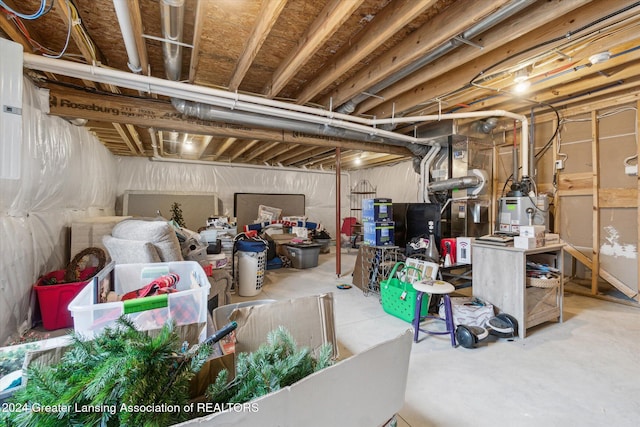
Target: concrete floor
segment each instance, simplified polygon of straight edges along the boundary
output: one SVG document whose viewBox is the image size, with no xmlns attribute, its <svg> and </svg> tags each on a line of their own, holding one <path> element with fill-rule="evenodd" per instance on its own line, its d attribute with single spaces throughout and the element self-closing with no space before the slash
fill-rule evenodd
<svg viewBox="0 0 640 427">
<path fill-rule="evenodd" d="M 564 297 L 564 320 L 562 324 L 551 322 L 530 329 L 526 339 L 504 340 L 490 339 L 475 349 L 451 348 L 448 336 L 428 336 L 413 345 L 404 405 L 398 415 L 398 426 L 424 427 L 469 426 L 637 426 L 640 415 L 640 378 L 638 361 L 640 353 L 640 309 L 587 297 L 566 293 Z M 356 253 L 342 252 L 342 276 L 338 278 L 335 272 L 335 254 L 321 254 L 318 267 L 304 270 L 286 269 L 268 271 L 262 291 L 257 297 L 245 298 L 233 295 L 234 302 L 265 298 L 286 299 L 332 291 L 335 299 L 335 318 L 342 355 L 359 352 L 375 344 L 396 336 L 410 328 L 410 324 L 384 313 L 376 295 L 366 296 L 356 287 L 346 290 L 336 289 L 337 284 L 350 283 Z M 371 367 L 372 374 L 385 367 Z"/>
</svg>

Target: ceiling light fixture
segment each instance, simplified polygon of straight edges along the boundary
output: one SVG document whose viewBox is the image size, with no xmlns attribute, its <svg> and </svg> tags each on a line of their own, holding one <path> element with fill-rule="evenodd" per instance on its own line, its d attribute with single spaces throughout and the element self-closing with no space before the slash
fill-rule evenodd
<svg viewBox="0 0 640 427">
<path fill-rule="evenodd" d="M 514 77 L 514 82 L 519 83 L 526 81 L 529 77 L 529 73 L 527 68 L 523 68 L 516 71 Z"/>
<path fill-rule="evenodd" d="M 611 53 L 607 51 L 603 52 L 601 52 L 593 55 L 589 57 L 589 62 L 593 65 L 594 65 L 608 61 L 611 57 Z"/>
<path fill-rule="evenodd" d="M 531 85 L 531 83 L 528 79 L 523 81 L 519 82 L 515 85 L 514 90 L 517 93 L 524 93 L 528 90 Z"/>
</svg>

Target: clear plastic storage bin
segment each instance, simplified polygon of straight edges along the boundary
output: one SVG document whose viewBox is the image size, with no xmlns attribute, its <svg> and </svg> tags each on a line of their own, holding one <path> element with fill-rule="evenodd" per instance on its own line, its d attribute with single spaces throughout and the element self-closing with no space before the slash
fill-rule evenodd
<svg viewBox="0 0 640 427">
<path fill-rule="evenodd" d="M 69 305 L 75 331 L 86 337 L 91 338 L 108 326 L 114 326 L 116 320 L 123 314 L 127 314 L 140 330 L 160 329 L 169 319 L 175 321 L 176 325 L 184 325 L 194 323 L 207 323 L 207 303 L 210 284 L 202 267 L 195 260 L 178 262 L 143 264 L 118 264 L 110 271 L 103 270 L 95 280 L 87 285 L 73 300 Z M 97 282 L 114 281 L 112 288 L 119 295 L 139 289 L 149 283 L 155 278 L 168 273 L 177 273 L 180 279 L 176 285 L 177 292 L 168 294 L 115 302 L 97 303 Z M 206 328 L 204 328 L 199 341 L 206 339 Z"/>
</svg>

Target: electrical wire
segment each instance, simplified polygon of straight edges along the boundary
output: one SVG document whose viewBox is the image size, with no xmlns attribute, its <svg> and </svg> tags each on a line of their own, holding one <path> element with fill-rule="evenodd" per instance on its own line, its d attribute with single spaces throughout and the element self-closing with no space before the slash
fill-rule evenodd
<svg viewBox="0 0 640 427">
<path fill-rule="evenodd" d="M 565 35 L 559 36 L 530 47 L 519 52 L 517 52 L 501 60 L 482 70 L 470 80 L 469 85 L 477 86 L 473 83 L 490 70 L 495 68 L 502 64 L 522 55 L 560 41 L 569 39 L 573 36 L 582 32 L 600 23 L 636 7 L 640 6 L 640 2 L 636 2 L 619 10 L 604 16 L 584 25 L 576 30 L 567 32 Z M 510 73 L 510 71 L 503 71 L 484 78 L 486 79 L 498 77 L 506 73 Z"/>
<path fill-rule="evenodd" d="M 35 20 L 45 15 L 52 9 L 53 5 L 53 0 L 51 4 L 48 8 L 45 0 L 41 0 L 41 3 L 37 11 L 29 15 L 18 12 L 13 9 L 7 5 L 6 5 L 4 1 L 0 0 L 0 7 L 1 7 L 16 16 L 22 19 L 29 20 Z"/>
<path fill-rule="evenodd" d="M 65 0 L 67 7 L 68 14 L 69 18 L 69 22 L 67 34 L 65 44 L 63 48 L 59 54 L 55 55 L 43 54 L 43 56 L 50 58 L 57 59 L 61 58 L 65 53 L 68 47 L 72 29 L 73 25 L 73 21 L 71 18 L 71 9 L 70 0 Z"/>
</svg>

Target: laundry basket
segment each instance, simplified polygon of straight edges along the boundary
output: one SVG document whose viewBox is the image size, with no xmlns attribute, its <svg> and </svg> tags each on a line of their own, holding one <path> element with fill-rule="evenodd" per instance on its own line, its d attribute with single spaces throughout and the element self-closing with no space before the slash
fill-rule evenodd
<svg viewBox="0 0 640 427">
<path fill-rule="evenodd" d="M 253 239 L 249 240 L 237 240 L 235 244 L 235 249 L 238 256 L 238 269 L 237 273 L 238 291 L 239 296 L 247 297 L 254 296 L 259 294 L 263 285 L 267 259 L 267 243 L 261 239 Z"/>
</svg>

